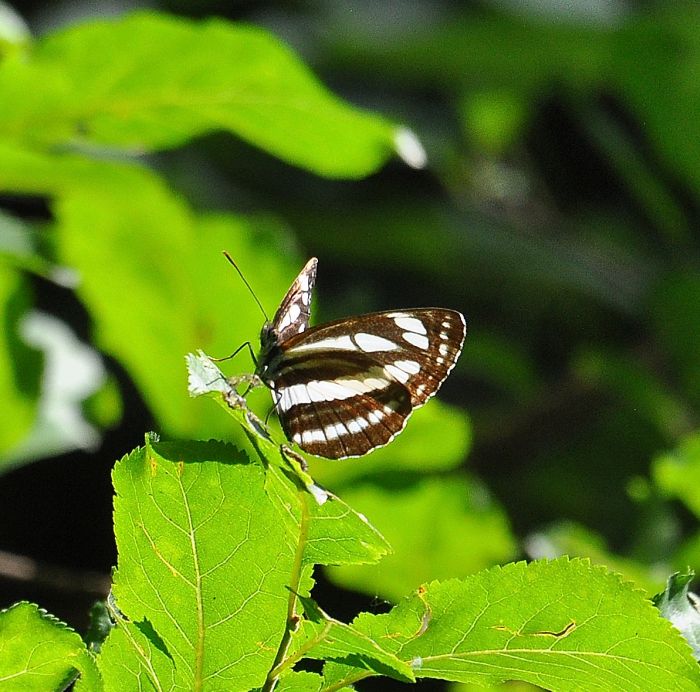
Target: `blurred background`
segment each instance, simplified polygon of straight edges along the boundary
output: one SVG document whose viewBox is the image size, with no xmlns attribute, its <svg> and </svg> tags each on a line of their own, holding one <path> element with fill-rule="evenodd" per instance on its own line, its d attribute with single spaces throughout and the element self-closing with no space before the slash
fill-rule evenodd
<svg viewBox="0 0 700 692">
<path fill-rule="evenodd" d="M 57 248 L 70 204 L 42 191 L 17 190 L 0 175 L 0 261 L 8 259 L 3 313 L 7 356 L 0 378 L 4 432 L 0 434 L 0 607 L 30 599 L 84 632 L 89 605 L 105 591 L 116 556 L 111 526 L 111 466 L 154 429 L 169 438 L 214 437 L 243 442 L 219 407 L 187 398 L 183 354 L 198 347 L 221 357 L 258 334 L 263 318 L 219 251 L 233 254 L 270 314 L 307 257 L 320 258 L 312 319 L 317 323 L 371 310 L 434 305 L 459 309 L 467 316 L 468 334 L 462 358 L 438 398 L 415 416 L 397 442 L 365 459 L 314 463 L 311 471 L 383 531 L 397 552 L 378 566 L 336 569 L 319 575 L 318 601 L 333 615 L 348 620 L 361 609 L 380 611 L 426 580 L 467 574 L 507 561 L 568 554 L 589 556 L 630 578 L 652 595 L 675 569 L 700 566 L 700 438 L 695 438 L 700 398 L 700 289 L 698 225 L 700 176 L 700 7 L 696 2 L 523 0 L 347 2 L 11 2 L 0 17 L 2 31 L 28 32 L 36 38 L 88 19 L 150 9 L 196 19 L 214 16 L 266 28 L 290 47 L 338 97 L 413 129 L 427 151 L 428 167 L 415 171 L 396 157 L 360 179 L 327 178 L 291 165 L 225 132 L 209 131 L 172 148 L 132 158 L 158 175 L 166 194 L 197 223 L 197 241 L 185 247 L 177 237 L 177 215 L 160 214 L 160 229 L 132 228 L 138 244 L 114 235 L 103 255 L 97 249 L 118 217 L 130 215 L 118 201 L 80 219 L 86 245 Z M 200 293 L 152 297 L 158 288 L 185 272 Z M 117 283 L 123 264 L 150 277 L 147 287 Z M 199 318 L 198 330 L 180 331 L 182 303 Z M 88 256 L 101 294 L 71 261 Z M 264 415 L 270 396 L 263 392 L 251 402 Z M 252 368 L 242 353 L 227 372 Z M 161 263 L 169 242 L 179 246 L 170 263 Z M 35 269 L 45 260 L 56 264 L 51 275 Z M 145 301 L 153 320 L 134 317 Z"/>
</svg>

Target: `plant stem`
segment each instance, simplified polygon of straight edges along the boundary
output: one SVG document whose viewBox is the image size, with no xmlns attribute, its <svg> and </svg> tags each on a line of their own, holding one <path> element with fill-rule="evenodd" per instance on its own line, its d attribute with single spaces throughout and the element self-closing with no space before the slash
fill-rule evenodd
<svg viewBox="0 0 700 692">
<path fill-rule="evenodd" d="M 299 531 L 299 537 L 295 553 L 290 580 L 286 624 L 284 632 L 276 655 L 261 691 L 262 692 L 272 692 L 276 686 L 280 672 L 285 668 L 279 669 L 280 664 L 284 661 L 291 642 L 291 638 L 298 625 L 297 604 L 297 594 L 302 573 L 303 563 L 303 556 L 308 536 L 310 517 L 308 504 L 309 496 L 305 489 L 300 488 L 298 492 L 301 513 Z"/>
</svg>

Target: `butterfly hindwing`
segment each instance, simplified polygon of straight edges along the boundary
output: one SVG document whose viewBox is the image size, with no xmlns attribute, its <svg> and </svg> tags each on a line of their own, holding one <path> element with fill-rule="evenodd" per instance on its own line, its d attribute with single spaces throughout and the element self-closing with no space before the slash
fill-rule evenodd
<svg viewBox="0 0 700 692">
<path fill-rule="evenodd" d="M 285 434 L 307 452 L 329 458 L 342 458 L 361 455 L 388 443 L 404 426 L 412 409 L 409 392 L 404 386 L 388 377 L 381 367 L 362 354 L 353 354 L 352 358 L 332 360 L 326 367 L 319 367 L 319 362 L 311 356 L 305 357 L 306 362 L 295 361 L 300 367 L 289 377 L 280 376 L 273 394 L 277 401 L 277 411 Z"/>
</svg>

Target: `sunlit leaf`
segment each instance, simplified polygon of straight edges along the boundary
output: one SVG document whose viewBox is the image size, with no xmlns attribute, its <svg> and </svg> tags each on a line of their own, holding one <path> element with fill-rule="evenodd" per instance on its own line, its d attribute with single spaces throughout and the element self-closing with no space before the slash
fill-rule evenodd
<svg viewBox="0 0 700 692">
<path fill-rule="evenodd" d="M 324 660 L 344 661 L 352 661 L 356 667 L 364 668 L 405 682 L 412 682 L 416 680 L 410 667 L 391 653 L 382 648 L 363 633 L 331 617 L 321 610 L 312 599 L 302 598 L 306 618 L 300 623 L 300 628 L 294 637 L 295 648 L 306 657 Z"/>
<path fill-rule="evenodd" d="M 640 594 L 614 574 L 581 560 L 562 559 L 550 562 L 518 563 L 485 571 L 470 578 L 429 584 L 385 615 L 360 615 L 352 625 L 409 663 L 418 677 L 434 677 L 448 680 L 492 684 L 511 679 L 525 680 L 555 692 L 596 688 L 635 690 L 664 689 L 695 690 L 700 683 L 700 672 L 688 646 L 678 632 Z M 323 671 L 327 680 L 340 680 L 354 671 L 335 664 L 328 664 Z"/>
<path fill-rule="evenodd" d="M 0 688 L 9 692 L 24 692 L 28 690 L 62 689 L 72 681 L 82 675 L 85 690 L 89 689 L 97 692 L 102 689 L 97 669 L 80 636 L 66 625 L 31 603 L 21 602 L 0 613 Z"/>
<path fill-rule="evenodd" d="M 88 22 L 45 37 L 35 45 L 29 60 L 7 60 L 0 68 L 0 136 L 43 146 L 79 141 L 148 150 L 172 147 L 210 130 L 225 129 L 294 164 L 331 177 L 359 177 L 374 171 L 394 152 L 397 127 L 381 117 L 346 105 L 322 86 L 292 51 L 263 29 L 212 19 L 200 23 L 153 13 L 137 13 L 117 20 Z M 118 71 L 114 68 L 114 55 L 120 55 Z"/>
<path fill-rule="evenodd" d="M 214 681 L 231 689 L 249 689 L 261 684 L 273 660 L 286 621 L 287 591 L 295 550 L 286 531 L 284 509 L 271 502 L 264 490 L 263 468 L 249 463 L 231 447 L 211 443 L 176 446 L 155 442 L 118 462 L 113 473 L 115 488 L 115 528 L 119 558 L 113 589 L 118 607 L 130 621 L 110 633 L 98 661 L 106 681 L 120 678 L 128 667 L 138 678 L 170 681 L 190 690 Z"/>
</svg>

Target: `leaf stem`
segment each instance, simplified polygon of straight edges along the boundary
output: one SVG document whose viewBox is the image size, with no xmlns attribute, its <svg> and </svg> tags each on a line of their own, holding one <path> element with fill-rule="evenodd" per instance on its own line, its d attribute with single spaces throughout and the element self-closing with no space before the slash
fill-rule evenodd
<svg viewBox="0 0 700 692">
<path fill-rule="evenodd" d="M 317 636 L 307 641 L 304 645 L 299 647 L 292 655 L 285 659 L 270 672 L 278 679 L 284 671 L 292 667 L 305 656 L 307 652 L 314 648 L 315 646 L 326 638 L 331 627 L 331 623 L 329 621 Z"/>
<path fill-rule="evenodd" d="M 308 537 L 310 518 L 309 505 L 308 507 L 309 497 L 305 489 L 299 488 L 300 509 L 301 511 L 299 531 L 299 537 L 296 549 L 290 578 L 286 625 L 278 650 L 264 684 L 260 692 L 272 692 L 277 684 L 280 673 L 285 669 L 279 665 L 284 661 L 291 642 L 292 635 L 297 628 L 299 619 L 297 613 L 297 595 L 301 578 L 303 565 L 303 557 Z"/>
</svg>

